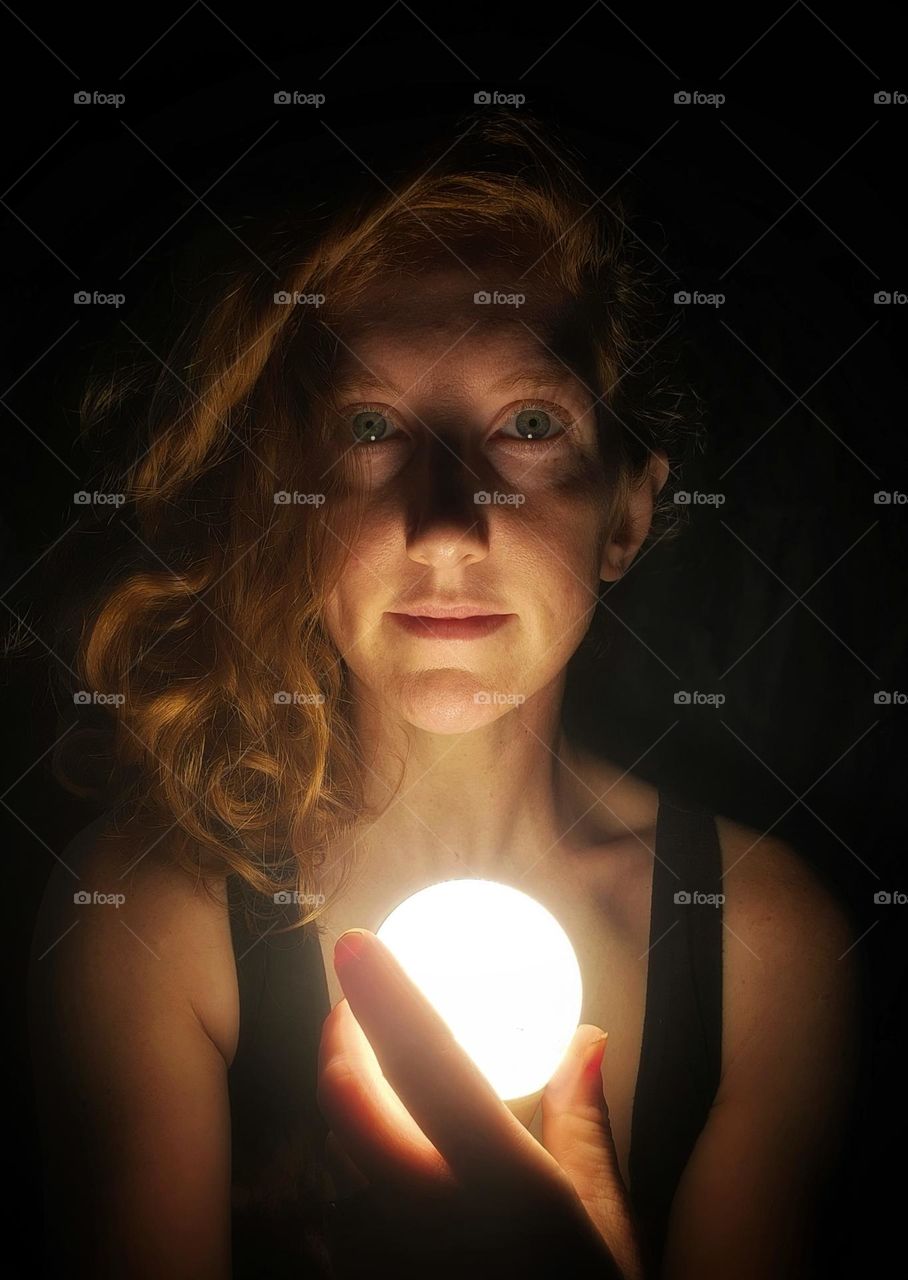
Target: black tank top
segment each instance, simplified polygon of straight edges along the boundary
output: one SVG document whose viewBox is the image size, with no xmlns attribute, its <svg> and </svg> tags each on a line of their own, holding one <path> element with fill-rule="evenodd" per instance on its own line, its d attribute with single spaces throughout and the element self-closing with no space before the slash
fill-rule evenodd
<svg viewBox="0 0 908 1280">
<path fill-rule="evenodd" d="M 228 1073 L 232 1134 L 232 1219 L 234 1280 L 284 1280 L 338 1275 L 334 1264 L 346 1226 L 359 1212 L 356 1199 L 332 1206 L 323 1155 L 327 1127 L 316 1102 L 317 1059 L 322 1023 L 331 1008 L 321 949 L 314 923 L 288 933 L 275 932 L 298 917 L 298 907 L 259 896 L 237 875 L 227 877 L 232 937 L 239 985 L 240 1013 L 238 1048 Z M 722 1026 L 722 908 L 707 897 L 721 893 L 721 858 L 714 818 L 702 808 L 660 791 L 653 875 L 645 1010 L 641 1055 L 633 1104 L 628 1186 L 652 1274 L 658 1274 L 674 1191 L 712 1104 L 720 1077 Z"/>
</svg>

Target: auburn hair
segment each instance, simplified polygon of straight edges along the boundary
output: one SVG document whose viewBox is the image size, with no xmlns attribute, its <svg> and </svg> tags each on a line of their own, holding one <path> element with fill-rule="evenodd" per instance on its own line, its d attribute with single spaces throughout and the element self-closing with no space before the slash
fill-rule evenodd
<svg viewBox="0 0 908 1280">
<path fill-rule="evenodd" d="M 324 627 L 325 605 L 354 543 L 362 508 L 357 499 L 355 450 L 341 448 L 329 398 L 335 326 L 373 282 L 415 273 L 450 247 L 477 244 L 533 271 L 533 281 L 568 303 L 588 353 L 603 455 L 608 465 L 611 528 L 620 527 L 631 488 L 644 480 L 651 451 L 660 448 L 674 465 L 692 424 L 690 391 L 673 385 L 660 304 L 664 288 L 627 230 L 631 214 L 621 194 L 596 203 L 573 170 L 584 163 L 550 126 L 524 112 L 469 113 L 418 162 L 395 194 L 371 183 L 326 214 L 325 205 L 298 199 L 262 225 L 252 254 L 239 250 L 175 291 L 168 310 L 178 320 L 157 344 L 105 345 L 87 375 L 80 405 L 80 436 L 97 461 L 89 489 L 119 496 L 113 520 L 95 500 L 77 507 L 78 524 L 52 556 L 68 589 L 56 612 L 55 653 L 65 659 L 59 725 L 72 725 L 53 752 L 53 773 L 62 785 L 115 811 L 117 824 L 195 875 L 236 873 L 264 896 L 298 892 L 303 903 L 319 902 L 320 876 L 334 842 L 367 816 L 360 751 L 352 730 L 344 662 Z M 671 479 L 655 512 L 650 539 L 672 535 L 684 509 L 673 503 Z M 324 905 L 302 907 L 298 924 L 317 918 Z M 285 501 L 292 494 L 316 495 L 311 502 Z"/>
</svg>

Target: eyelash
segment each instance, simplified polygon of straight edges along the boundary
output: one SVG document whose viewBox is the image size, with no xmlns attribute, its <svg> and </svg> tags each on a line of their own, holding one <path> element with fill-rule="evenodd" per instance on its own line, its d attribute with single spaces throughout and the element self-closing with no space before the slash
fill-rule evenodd
<svg viewBox="0 0 908 1280">
<path fill-rule="evenodd" d="M 577 419 L 572 417 L 557 404 L 538 398 L 521 401 L 508 409 L 506 419 L 532 408 L 543 408 L 560 422 L 564 430 L 556 436 L 547 436 L 538 440 L 524 439 L 512 436 L 502 437 L 509 445 L 528 446 L 538 450 L 544 446 L 550 446 L 566 438 L 576 425 Z M 346 418 L 361 412 L 376 412 L 393 419 L 393 415 L 386 406 L 368 403 L 363 403 L 345 411 Z M 377 445 L 395 443 L 396 438 L 370 442 L 372 449 Z M 368 442 L 361 440 L 357 444 L 362 445 Z"/>
</svg>

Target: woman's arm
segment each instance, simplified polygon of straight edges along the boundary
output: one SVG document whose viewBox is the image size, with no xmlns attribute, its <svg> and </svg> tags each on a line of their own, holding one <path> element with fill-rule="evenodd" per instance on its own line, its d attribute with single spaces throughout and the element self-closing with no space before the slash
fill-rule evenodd
<svg viewBox="0 0 908 1280">
<path fill-rule="evenodd" d="M 180 872 L 158 866 L 147 856 L 134 877 L 121 878 L 128 860 L 95 841 L 77 857 L 63 856 L 80 878 L 57 866 L 43 900 L 35 934 L 30 975 L 30 1028 L 38 1106 L 46 1159 L 46 1205 L 51 1274 L 137 1280 L 227 1280 L 230 1274 L 230 1130 L 225 1058 L 197 1011 L 196 992 L 218 992 L 220 980 L 213 965 L 222 952 L 224 920 L 218 923 L 215 906 Z M 123 905 L 74 904 L 73 893 L 126 894 Z"/>
<path fill-rule="evenodd" d="M 833 1170 L 849 1115 L 857 1068 L 859 1025 L 859 986 L 854 935 L 845 913 L 789 846 L 748 831 L 720 819 L 720 830 L 726 869 L 725 885 L 723 1074 L 716 1100 L 682 1177 L 672 1207 L 662 1275 L 665 1280 L 728 1280 L 783 1280 L 809 1277 L 815 1213 L 826 1175 Z"/>
</svg>

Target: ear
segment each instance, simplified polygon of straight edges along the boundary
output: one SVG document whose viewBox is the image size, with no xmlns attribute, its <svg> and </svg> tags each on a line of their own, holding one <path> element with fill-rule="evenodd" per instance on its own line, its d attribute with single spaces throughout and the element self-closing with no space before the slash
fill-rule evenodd
<svg viewBox="0 0 908 1280">
<path fill-rule="evenodd" d="M 617 580 L 626 572 L 647 535 L 651 525 L 655 502 L 668 477 L 670 469 L 666 454 L 659 450 L 652 450 L 647 471 L 642 481 L 631 491 L 624 518 L 613 539 L 606 544 L 603 550 L 599 579 L 606 581 Z"/>
</svg>

